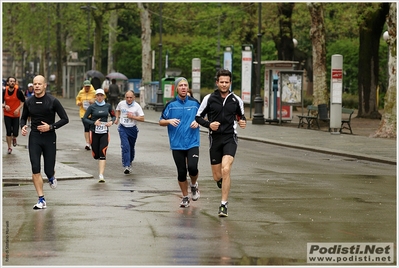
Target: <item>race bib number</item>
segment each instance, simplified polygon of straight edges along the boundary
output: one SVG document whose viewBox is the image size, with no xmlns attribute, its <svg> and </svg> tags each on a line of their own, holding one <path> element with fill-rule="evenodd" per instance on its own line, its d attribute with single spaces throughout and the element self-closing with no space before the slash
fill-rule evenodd
<svg viewBox="0 0 399 268">
<path fill-rule="evenodd" d="M 98 134 L 102 134 L 107 133 L 108 128 L 107 127 L 105 124 L 106 124 L 105 122 L 101 122 L 101 125 L 99 126 L 96 125 L 95 128 L 95 133 Z"/>
<path fill-rule="evenodd" d="M 83 109 L 86 110 L 88 110 L 86 109 L 90 106 L 90 102 L 86 100 L 84 101 L 83 102 Z"/>
<path fill-rule="evenodd" d="M 122 124 L 132 124 L 133 122 L 133 120 L 129 118 L 125 117 L 123 118 L 122 119 Z"/>
</svg>

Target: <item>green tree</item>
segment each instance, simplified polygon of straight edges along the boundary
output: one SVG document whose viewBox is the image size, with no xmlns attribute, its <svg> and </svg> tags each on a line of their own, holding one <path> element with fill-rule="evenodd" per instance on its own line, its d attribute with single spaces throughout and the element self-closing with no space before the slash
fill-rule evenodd
<svg viewBox="0 0 399 268">
<path fill-rule="evenodd" d="M 385 18 L 389 10 L 389 3 L 361 3 L 359 6 L 359 54 L 358 77 L 359 106 L 358 113 L 358 117 L 376 118 L 380 119 L 381 115 L 378 111 L 376 96 L 377 88 L 379 82 L 379 78 L 378 74 L 379 70 L 379 50 L 380 38 L 385 21 Z"/>
<path fill-rule="evenodd" d="M 326 73 L 326 52 L 325 35 L 324 18 L 323 3 L 308 3 L 309 12 L 311 17 L 311 27 L 310 34 L 313 46 L 313 80 L 315 88 L 313 92 L 313 105 L 324 104 L 328 104 L 329 99 L 327 94 Z"/>
<path fill-rule="evenodd" d="M 385 99 L 384 114 L 379 127 L 377 131 L 371 137 L 388 138 L 397 138 L 397 105 L 396 101 L 397 97 L 397 30 L 397 3 L 391 3 L 387 20 L 388 30 L 389 36 L 387 41 L 389 45 L 389 83 L 388 88 Z"/>
</svg>

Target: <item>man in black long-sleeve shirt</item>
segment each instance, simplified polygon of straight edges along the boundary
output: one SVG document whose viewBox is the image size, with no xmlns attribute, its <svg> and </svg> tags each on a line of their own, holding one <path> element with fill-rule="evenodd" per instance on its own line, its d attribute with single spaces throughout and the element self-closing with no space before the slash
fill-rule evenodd
<svg viewBox="0 0 399 268">
<path fill-rule="evenodd" d="M 200 125 L 209 129 L 210 151 L 210 161 L 214 180 L 217 182 L 217 186 L 222 189 L 222 197 L 218 215 L 221 217 L 228 217 L 227 209 L 228 199 L 230 189 L 230 174 L 237 148 L 238 142 L 236 127 L 238 126 L 243 129 L 246 127 L 246 119 L 244 113 L 244 105 L 242 99 L 229 90 L 230 88 L 232 75 L 229 70 L 218 70 L 216 83 L 218 87 L 214 92 L 205 96 L 198 111 L 195 119 Z"/>
<path fill-rule="evenodd" d="M 38 75 L 33 79 L 34 91 L 34 95 L 25 101 L 23 111 L 21 118 L 21 135 L 26 136 L 28 132 L 28 127 L 26 123 L 29 116 L 31 119 L 31 130 L 28 143 L 29 153 L 32 171 L 32 179 L 39 198 L 38 202 L 34 205 L 33 209 L 46 209 L 46 203 L 43 188 L 43 179 L 41 175 L 41 155 L 43 155 L 44 163 L 44 171 L 48 179 L 49 184 L 52 189 L 56 189 L 57 181 L 54 176 L 55 172 L 56 150 L 56 135 L 55 130 L 63 126 L 70 121 L 65 110 L 59 101 L 53 96 L 46 93 L 47 81 L 42 75 Z M 55 115 L 59 116 L 60 120 L 55 123 Z"/>
</svg>

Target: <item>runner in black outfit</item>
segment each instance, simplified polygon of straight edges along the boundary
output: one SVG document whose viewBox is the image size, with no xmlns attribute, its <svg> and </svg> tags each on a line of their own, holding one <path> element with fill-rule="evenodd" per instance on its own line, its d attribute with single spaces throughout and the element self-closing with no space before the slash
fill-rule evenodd
<svg viewBox="0 0 399 268">
<path fill-rule="evenodd" d="M 83 117 L 82 121 L 90 126 L 90 139 L 92 151 L 92 155 L 95 160 L 99 160 L 99 183 L 105 183 L 104 174 L 106 163 L 106 154 L 110 140 L 109 127 L 113 125 L 116 120 L 115 113 L 110 104 L 104 101 L 105 97 L 105 93 L 103 89 L 96 89 L 96 99 L 94 103 L 88 107 Z M 110 121 L 108 121 L 108 116 L 112 117 Z"/>
<path fill-rule="evenodd" d="M 218 215 L 221 217 L 228 217 L 227 208 L 231 182 L 230 175 L 238 143 L 237 133 L 236 129 L 238 125 L 243 130 L 246 126 L 246 119 L 244 113 L 244 104 L 240 97 L 229 91 L 232 75 L 230 70 L 218 70 L 216 83 L 218 87 L 214 92 L 205 96 L 197 113 L 196 120 L 200 125 L 209 129 L 210 151 L 210 160 L 214 180 L 217 182 L 217 186 L 222 189 L 222 197 Z"/>
<path fill-rule="evenodd" d="M 21 135 L 26 136 L 28 132 L 27 119 L 31 117 L 31 131 L 29 135 L 29 154 L 32 171 L 32 179 L 39 198 L 38 203 L 34 205 L 33 209 L 46 209 L 46 203 L 43 190 L 43 179 L 41 175 L 41 155 L 43 155 L 44 163 L 44 171 L 48 179 L 50 187 L 53 189 L 57 187 L 57 181 L 54 176 L 55 172 L 56 150 L 56 135 L 55 130 L 63 126 L 70 121 L 61 103 L 54 96 L 46 94 L 46 90 L 47 84 L 46 80 L 42 75 L 38 75 L 33 79 L 34 89 L 34 95 L 29 98 L 25 102 L 21 119 Z M 59 116 L 60 120 L 55 123 L 55 115 Z"/>
</svg>

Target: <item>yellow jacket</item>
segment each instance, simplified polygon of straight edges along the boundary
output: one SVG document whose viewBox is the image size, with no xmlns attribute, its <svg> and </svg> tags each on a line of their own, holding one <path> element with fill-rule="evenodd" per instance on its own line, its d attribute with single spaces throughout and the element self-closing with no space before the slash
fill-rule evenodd
<svg viewBox="0 0 399 268">
<path fill-rule="evenodd" d="M 91 84 L 89 92 L 86 93 L 84 87 L 80 90 L 76 97 L 76 106 L 77 104 L 80 108 L 79 112 L 80 116 L 80 118 L 83 118 L 84 115 L 88 106 L 89 106 L 95 102 L 95 98 L 96 92 L 93 86 Z"/>
</svg>

